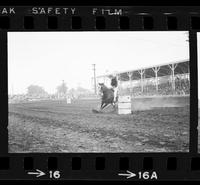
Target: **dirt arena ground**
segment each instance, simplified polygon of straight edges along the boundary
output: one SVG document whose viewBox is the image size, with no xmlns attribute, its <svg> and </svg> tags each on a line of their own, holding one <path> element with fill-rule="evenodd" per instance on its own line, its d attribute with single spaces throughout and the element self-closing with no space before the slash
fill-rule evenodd
<svg viewBox="0 0 200 185">
<path fill-rule="evenodd" d="M 47 101 L 13 104 L 9 104 L 9 123 L 8 127 L 9 137 L 9 153 L 20 153 L 35 152 L 44 153 L 71 152 L 189 152 L 189 106 L 183 107 L 166 107 L 135 111 L 130 115 L 119 115 L 115 112 L 109 112 L 109 107 L 106 113 L 93 113 L 92 109 L 97 107 L 99 102 L 95 100 L 82 100 L 72 102 L 72 104 L 68 104 L 64 101 Z"/>
</svg>

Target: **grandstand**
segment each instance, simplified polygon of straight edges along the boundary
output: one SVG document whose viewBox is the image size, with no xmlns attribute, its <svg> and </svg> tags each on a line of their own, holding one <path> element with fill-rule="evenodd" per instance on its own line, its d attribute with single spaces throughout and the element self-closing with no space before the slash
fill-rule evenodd
<svg viewBox="0 0 200 185">
<path fill-rule="evenodd" d="M 128 94 L 134 97 L 143 96 L 147 96 L 180 95 L 190 95 L 190 89 L 189 60 L 183 60 L 181 61 L 177 61 L 166 64 L 155 66 L 150 67 L 127 71 L 117 72 L 117 76 L 119 83 L 119 95 L 126 95 Z M 110 80 L 109 76 L 112 74 L 106 74 L 108 75 L 97 76 L 96 80 L 97 82 L 102 81 L 108 86 L 110 85 Z"/>
</svg>

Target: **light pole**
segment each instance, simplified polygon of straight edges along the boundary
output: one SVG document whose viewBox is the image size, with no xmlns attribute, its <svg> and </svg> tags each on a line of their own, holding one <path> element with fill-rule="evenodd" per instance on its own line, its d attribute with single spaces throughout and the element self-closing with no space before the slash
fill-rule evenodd
<svg viewBox="0 0 200 185">
<path fill-rule="evenodd" d="M 94 90 L 95 94 L 97 94 L 96 83 L 96 64 L 91 64 L 93 65 L 93 69 L 94 79 Z"/>
</svg>

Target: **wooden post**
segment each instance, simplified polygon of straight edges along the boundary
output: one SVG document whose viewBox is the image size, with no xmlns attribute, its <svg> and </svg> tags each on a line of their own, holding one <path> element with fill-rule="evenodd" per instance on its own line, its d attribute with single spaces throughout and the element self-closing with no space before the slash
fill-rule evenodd
<svg viewBox="0 0 200 185">
<path fill-rule="evenodd" d="M 158 71 L 160 70 L 160 66 L 158 67 L 156 67 L 152 68 L 155 74 L 156 82 L 156 90 L 158 93 Z"/>
<path fill-rule="evenodd" d="M 129 83 L 130 87 L 130 94 L 132 97 L 132 72 L 129 72 L 127 73 L 129 77 L 129 81 L 130 85 Z"/>
<path fill-rule="evenodd" d="M 172 90 L 174 95 L 175 91 L 175 69 L 177 66 L 177 64 L 172 64 L 168 66 L 171 68 L 172 72 L 171 80 L 172 84 Z"/>
<path fill-rule="evenodd" d="M 142 69 L 138 71 L 140 73 L 141 77 L 141 88 L 142 94 L 144 90 L 143 83 L 143 75 L 145 71 L 146 70 Z"/>
</svg>

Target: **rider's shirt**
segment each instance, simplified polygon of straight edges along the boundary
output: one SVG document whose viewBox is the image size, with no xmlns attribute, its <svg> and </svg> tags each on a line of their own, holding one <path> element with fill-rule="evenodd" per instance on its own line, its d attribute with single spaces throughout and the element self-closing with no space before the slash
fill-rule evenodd
<svg viewBox="0 0 200 185">
<path fill-rule="evenodd" d="M 114 101 L 116 101 L 118 89 L 117 87 L 118 85 L 117 78 L 115 77 L 114 76 L 111 80 L 111 85 L 113 89 L 114 93 Z"/>
</svg>

